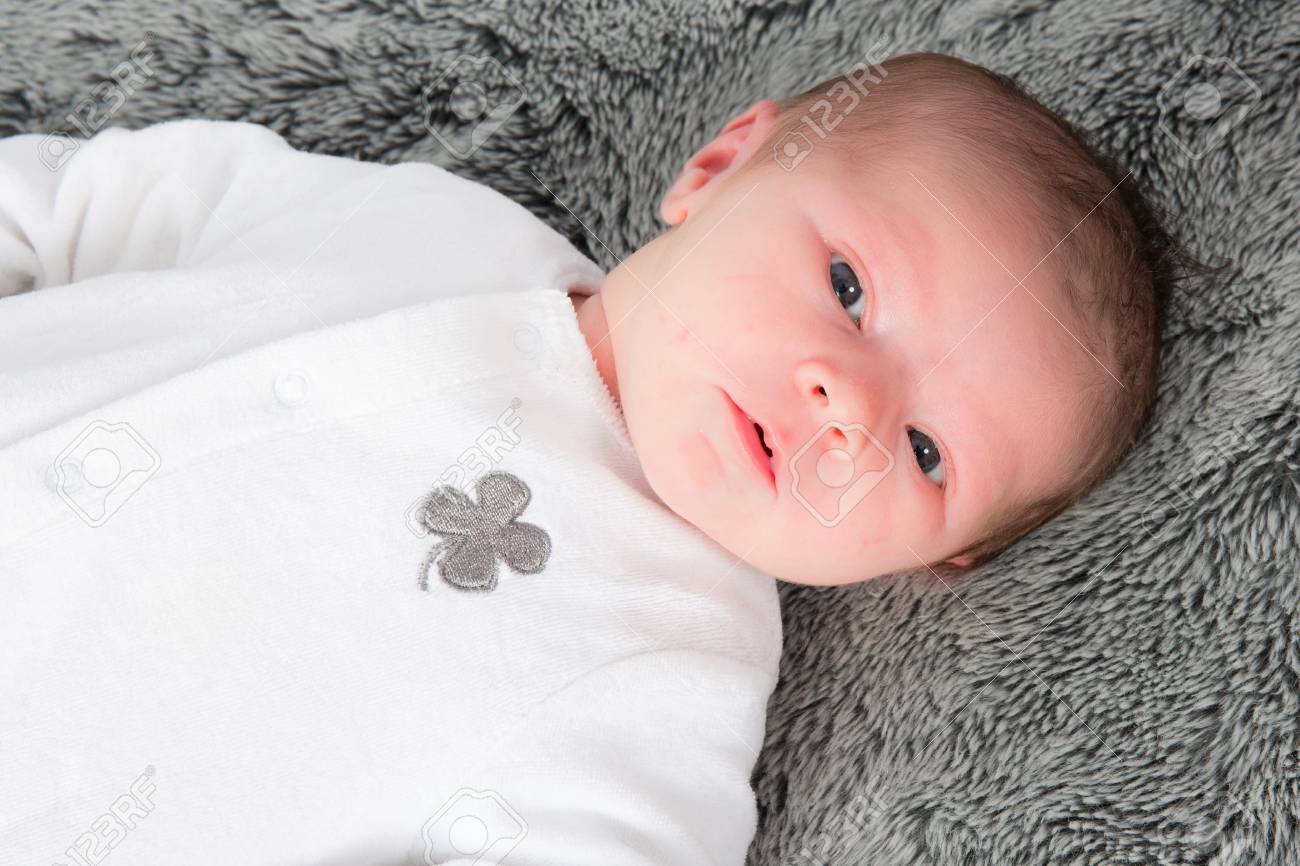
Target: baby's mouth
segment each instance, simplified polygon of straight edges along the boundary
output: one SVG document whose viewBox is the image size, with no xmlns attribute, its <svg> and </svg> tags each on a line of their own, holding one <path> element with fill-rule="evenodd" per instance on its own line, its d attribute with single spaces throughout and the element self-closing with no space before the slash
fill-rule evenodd
<svg viewBox="0 0 1300 866">
<path fill-rule="evenodd" d="M 759 423 L 755 421 L 753 423 L 759 438 L 759 442 L 770 461 L 773 456 L 773 451 L 766 443 L 763 429 Z"/>
<path fill-rule="evenodd" d="M 738 405 L 724 389 L 718 389 L 728 408 L 732 429 L 732 441 L 738 446 L 746 461 L 760 477 L 764 477 L 769 485 L 775 486 L 777 473 L 773 447 L 767 443 L 772 434 Z M 772 445 L 778 444 L 773 440 Z"/>
<path fill-rule="evenodd" d="M 767 457 L 769 469 L 774 479 L 776 474 L 776 467 L 773 459 L 774 455 L 773 449 L 767 444 L 765 431 L 761 424 L 745 413 L 745 417 L 753 426 L 756 432 L 758 443 L 763 452 Z"/>
</svg>

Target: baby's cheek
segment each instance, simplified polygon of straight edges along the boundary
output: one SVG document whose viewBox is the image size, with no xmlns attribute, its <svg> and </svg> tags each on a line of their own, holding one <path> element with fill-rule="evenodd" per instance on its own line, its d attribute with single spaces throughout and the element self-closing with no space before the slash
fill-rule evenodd
<svg viewBox="0 0 1300 866">
<path fill-rule="evenodd" d="M 859 513 L 853 515 L 834 529 L 842 531 L 837 541 L 837 549 L 843 551 L 845 556 L 859 560 L 868 555 L 878 555 L 883 547 L 906 540 L 899 538 L 899 530 L 893 518 L 894 514 L 889 503 L 883 500 L 872 504 L 869 499 L 858 506 Z"/>
<path fill-rule="evenodd" d="M 843 545 L 855 559 L 860 559 L 869 553 L 878 552 L 882 546 L 893 539 L 892 534 L 881 521 L 864 521 L 864 525 L 855 533 L 846 533 L 847 537 L 843 541 Z"/>
<path fill-rule="evenodd" d="M 676 481 L 674 493 L 684 497 L 689 496 L 694 491 L 707 490 L 724 471 L 718 456 L 703 439 L 702 434 L 697 433 L 685 437 L 678 447 L 666 450 L 660 456 L 672 467 L 676 467 L 675 474 L 680 476 Z"/>
<path fill-rule="evenodd" d="M 646 315 L 650 316 L 653 333 L 661 335 L 663 346 L 676 346 L 686 343 L 690 336 L 690 332 L 681 320 L 671 315 L 666 307 L 655 299 L 651 297 L 642 304 Z"/>
<path fill-rule="evenodd" d="M 668 381 L 642 399 L 635 415 L 634 443 L 641 466 L 656 493 L 671 508 L 679 513 L 700 498 L 700 492 L 714 486 L 725 468 L 701 431 L 694 424 L 682 423 L 680 419 L 694 417 L 697 411 L 686 394 L 682 393 Z M 662 407 L 674 407 L 668 412 Z"/>
</svg>

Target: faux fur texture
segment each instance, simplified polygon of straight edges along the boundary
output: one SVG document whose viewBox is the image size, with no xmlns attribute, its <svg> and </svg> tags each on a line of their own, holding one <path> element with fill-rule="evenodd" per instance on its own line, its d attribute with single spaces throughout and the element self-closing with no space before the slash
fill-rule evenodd
<svg viewBox="0 0 1300 866">
<path fill-rule="evenodd" d="M 380 161 L 429 160 L 490 184 L 527 205 L 607 267 L 657 232 L 656 202 L 685 158 L 756 97 L 786 95 L 881 51 L 944 50 L 1013 75 L 1114 153 L 1174 216 L 1174 228 L 1197 256 L 1233 262 L 1220 276 L 1189 282 L 1171 309 L 1157 417 L 1140 447 L 1103 489 L 981 571 L 952 585 L 907 575 L 842 589 L 783 588 L 787 649 L 755 780 L 762 820 L 749 856 L 753 864 L 1266 864 L 1300 863 L 1300 589 L 1300 384 L 1300 266 L 1296 220 L 1300 194 L 1300 13 L 1283 3 L 1053 2 L 1041 0 L 719 3 L 565 0 L 377 2 L 24 2 L 0 4 L 0 135 L 106 123 L 133 127 L 192 115 L 266 123 L 303 149 Z M 461 160 L 424 123 L 454 145 L 480 124 L 473 92 L 454 85 L 486 75 L 488 101 L 523 100 L 478 150 Z M 116 73 L 134 92 L 121 101 L 100 84 Z M 460 55 L 495 58 L 483 73 L 456 66 Z M 1217 131 L 1205 113 L 1233 122 Z"/>
</svg>

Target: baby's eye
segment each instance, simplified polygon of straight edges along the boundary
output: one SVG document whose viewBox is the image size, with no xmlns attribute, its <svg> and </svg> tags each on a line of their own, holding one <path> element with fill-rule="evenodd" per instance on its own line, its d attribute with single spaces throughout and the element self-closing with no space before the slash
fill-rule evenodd
<svg viewBox="0 0 1300 866">
<path fill-rule="evenodd" d="M 829 268 L 831 286 L 838 300 L 849 314 L 855 326 L 859 325 L 865 309 L 865 294 L 857 276 L 849 264 L 838 256 L 833 256 Z"/>
<path fill-rule="evenodd" d="M 927 435 L 913 428 L 908 428 L 908 435 L 915 459 L 922 472 L 939 486 L 943 486 L 945 478 L 944 468 L 937 444 Z"/>
</svg>

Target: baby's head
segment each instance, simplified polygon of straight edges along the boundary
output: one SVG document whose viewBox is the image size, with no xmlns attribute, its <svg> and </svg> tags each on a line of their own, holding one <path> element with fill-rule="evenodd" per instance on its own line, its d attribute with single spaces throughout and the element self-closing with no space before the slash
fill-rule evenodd
<svg viewBox="0 0 1300 866">
<path fill-rule="evenodd" d="M 758 101 L 691 157 L 660 205 L 669 229 L 625 259 L 578 314 L 599 366 L 620 404 L 649 484 L 669 507 L 749 564 L 786 581 L 838 585 L 929 565 L 952 572 L 984 561 L 1085 494 L 1114 469 L 1146 423 L 1157 379 L 1164 237 L 1136 193 L 1062 121 L 1007 80 L 976 66 L 941 55 L 908 55 L 822 84 L 784 102 Z"/>
</svg>

